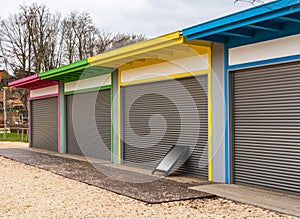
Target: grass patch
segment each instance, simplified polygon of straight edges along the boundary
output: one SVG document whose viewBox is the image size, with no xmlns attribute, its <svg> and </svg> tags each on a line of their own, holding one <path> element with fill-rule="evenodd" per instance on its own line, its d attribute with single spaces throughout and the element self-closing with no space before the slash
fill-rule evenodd
<svg viewBox="0 0 300 219">
<path fill-rule="evenodd" d="M 4 139 L 4 135 L 2 132 L 0 135 L 0 141 L 23 141 L 21 140 L 22 138 L 21 132 L 19 135 L 16 133 L 7 133 L 6 135 L 6 139 Z M 27 142 L 27 136 L 28 135 L 24 134 L 24 138 L 23 142 Z"/>
</svg>

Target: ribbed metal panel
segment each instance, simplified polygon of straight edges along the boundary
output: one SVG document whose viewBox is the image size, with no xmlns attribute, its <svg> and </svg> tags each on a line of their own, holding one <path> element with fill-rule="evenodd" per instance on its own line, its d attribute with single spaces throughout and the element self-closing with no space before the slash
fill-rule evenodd
<svg viewBox="0 0 300 219">
<path fill-rule="evenodd" d="M 124 113 L 124 119 L 123 123 L 124 129 L 124 158 L 125 162 L 136 165 L 154 168 L 174 144 L 189 146 L 192 154 L 187 161 L 177 172 L 189 175 L 207 178 L 208 173 L 207 140 L 208 122 L 207 118 L 208 112 L 207 103 L 207 74 L 202 76 L 157 82 L 127 86 L 122 89 Z"/>
<path fill-rule="evenodd" d="M 49 150 L 54 151 L 58 151 L 58 97 L 51 97 L 53 98 L 39 99 L 30 101 L 31 103 L 31 145 L 33 148 L 37 148 Z"/>
<path fill-rule="evenodd" d="M 84 93 L 78 93 L 74 95 L 68 95 L 66 100 L 67 112 L 67 153 L 82 155 L 89 157 L 94 157 L 107 160 L 111 160 L 111 120 L 110 89 L 103 90 Z"/>
<path fill-rule="evenodd" d="M 300 62 L 295 62 L 266 67 L 256 68 L 237 71 L 232 74 L 233 110 L 233 139 L 234 161 L 234 183 L 250 185 L 294 193 L 300 193 Z"/>
</svg>

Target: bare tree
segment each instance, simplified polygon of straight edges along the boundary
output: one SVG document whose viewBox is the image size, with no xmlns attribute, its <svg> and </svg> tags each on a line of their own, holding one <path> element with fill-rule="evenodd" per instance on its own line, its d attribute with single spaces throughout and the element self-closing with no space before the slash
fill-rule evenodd
<svg viewBox="0 0 300 219">
<path fill-rule="evenodd" d="M 145 40 L 145 35 L 127 34 L 119 33 L 114 35 L 111 31 L 109 31 L 102 29 L 100 30 L 96 28 L 89 14 L 85 13 L 72 12 L 63 20 L 62 25 L 63 42 L 65 49 L 65 58 L 68 63 L 72 63 L 76 61 L 84 59 L 110 50 L 115 49 L 131 44 Z"/>
<path fill-rule="evenodd" d="M 61 58 L 62 49 L 59 37 L 60 33 L 58 25 L 60 21 L 60 16 L 51 14 L 47 8 L 43 5 L 39 6 L 33 3 L 30 7 L 22 6 L 20 12 L 6 19 L 1 21 L 0 51 L 1 53 L 2 61 L 6 66 L 7 69 L 14 73 L 17 78 L 21 78 L 32 74 L 35 72 L 45 71 L 62 65 Z"/>
<path fill-rule="evenodd" d="M 29 57 L 34 72 L 39 72 L 51 69 L 56 67 L 60 65 L 57 60 L 53 59 L 57 57 L 56 53 L 57 45 L 59 48 L 59 43 L 57 43 L 59 31 L 58 25 L 57 25 L 60 21 L 60 15 L 58 14 L 54 15 L 49 12 L 45 5 L 33 4 L 29 6 L 21 6 L 21 13 L 24 18 L 27 29 L 29 33 L 28 38 L 30 53 L 28 53 L 33 55 L 33 57 Z M 53 56 L 49 59 L 49 55 Z"/>
<path fill-rule="evenodd" d="M 146 40 L 146 39 L 145 35 L 142 34 L 138 35 L 131 33 L 133 34 L 129 34 L 119 33 L 115 35 L 112 40 L 111 47 L 108 49 L 112 49 L 111 50 L 119 48 L 132 44 Z"/>
<path fill-rule="evenodd" d="M 234 3 L 242 2 L 246 2 L 256 6 L 256 5 L 260 5 L 266 3 L 262 0 L 235 0 Z"/>
<path fill-rule="evenodd" d="M 76 61 L 81 60 L 94 55 L 97 51 L 97 45 L 98 31 L 93 22 L 89 14 L 85 13 L 73 12 L 65 18 L 62 23 L 62 33 L 63 39 L 62 41 L 65 47 L 65 57 L 68 63 L 72 63 Z"/>
<path fill-rule="evenodd" d="M 46 43 L 45 48 L 42 67 L 43 65 L 43 71 L 47 71 L 52 69 L 58 67 L 62 66 L 64 64 L 63 59 L 64 51 L 62 33 L 61 33 L 59 24 L 58 19 L 53 19 L 52 22 L 51 26 L 52 28 L 50 32 L 50 36 Z"/>
<path fill-rule="evenodd" d="M 145 40 L 145 35 L 127 34 L 119 33 L 117 34 L 103 29 L 99 30 L 94 24 L 89 13 L 72 12 L 62 20 L 60 14 L 52 14 L 45 5 L 31 4 L 30 6 L 22 5 L 18 13 L 1 21 L 0 30 L 0 62 L 4 63 L 7 70 L 12 73 L 18 78 L 22 78 L 32 74 L 45 71 L 91 57 L 100 53 L 125 46 L 134 43 Z"/>
<path fill-rule="evenodd" d="M 61 31 L 62 29 L 62 40 L 65 50 L 64 56 L 66 56 L 67 62 L 70 63 L 74 62 L 75 48 L 76 45 L 75 34 L 72 27 L 71 29 L 71 27 L 75 25 L 75 19 L 71 16 L 67 17 L 62 21 Z"/>
<path fill-rule="evenodd" d="M 1 20 L 1 31 L 0 46 L 2 61 L 5 65 L 6 69 L 15 73 L 17 71 L 27 72 L 31 72 L 30 56 L 31 57 L 28 40 L 29 36 L 29 32 L 26 27 L 24 17 L 20 14 L 16 14 L 9 17 L 5 20 Z M 28 76 L 26 73 L 24 76 Z"/>
<path fill-rule="evenodd" d="M 104 52 L 109 50 L 113 41 L 113 33 L 110 31 L 108 31 L 103 29 L 99 31 L 98 30 L 98 35 L 96 45 L 96 53 L 99 54 L 104 53 Z"/>
</svg>

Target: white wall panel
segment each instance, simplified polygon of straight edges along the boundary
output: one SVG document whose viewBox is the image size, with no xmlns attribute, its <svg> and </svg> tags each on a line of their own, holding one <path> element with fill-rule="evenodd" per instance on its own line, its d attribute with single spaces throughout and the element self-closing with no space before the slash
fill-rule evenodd
<svg viewBox="0 0 300 219">
<path fill-rule="evenodd" d="M 65 92 L 66 92 L 85 89 L 98 87 L 102 86 L 111 85 L 111 76 L 109 73 L 108 75 L 104 75 L 96 77 L 85 79 L 82 80 L 65 83 Z"/>
<path fill-rule="evenodd" d="M 43 88 L 32 90 L 30 92 L 30 98 L 32 98 L 42 96 L 54 94 L 58 94 L 58 85 L 53 85 L 55 86 L 51 86 Z"/>
<path fill-rule="evenodd" d="M 208 63 L 207 59 L 208 59 L 207 55 L 198 55 L 200 56 L 195 56 L 182 59 L 175 60 L 152 65 L 134 69 L 123 71 L 122 70 L 121 77 L 121 81 L 124 82 L 128 82 L 132 81 L 139 80 L 154 78 L 158 77 L 171 75 L 183 73 L 199 71 L 208 69 Z"/>
<path fill-rule="evenodd" d="M 283 57 L 295 55 L 300 55 L 300 35 L 296 35 L 277 39 L 258 43 L 248 45 L 229 49 L 229 65 L 234 65 L 252 62 Z"/>
</svg>

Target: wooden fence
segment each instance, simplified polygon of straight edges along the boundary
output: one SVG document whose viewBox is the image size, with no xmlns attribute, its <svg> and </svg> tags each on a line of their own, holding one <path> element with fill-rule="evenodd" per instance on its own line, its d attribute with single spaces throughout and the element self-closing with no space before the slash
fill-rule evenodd
<svg viewBox="0 0 300 219">
<path fill-rule="evenodd" d="M 0 141 L 19 141 L 28 142 L 28 127 L 7 127 L 6 129 L 4 128 L 0 128 Z"/>
</svg>

